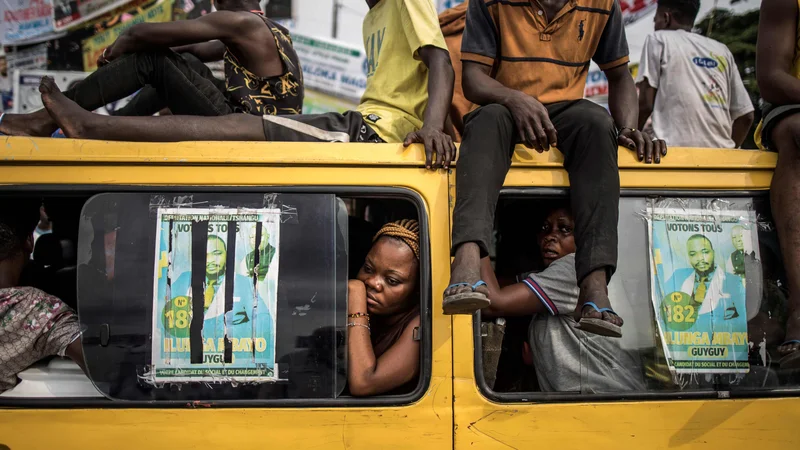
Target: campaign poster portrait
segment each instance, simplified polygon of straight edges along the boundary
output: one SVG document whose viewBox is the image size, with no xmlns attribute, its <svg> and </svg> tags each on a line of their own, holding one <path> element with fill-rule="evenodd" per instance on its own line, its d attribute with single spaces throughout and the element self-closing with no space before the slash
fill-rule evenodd
<svg viewBox="0 0 800 450">
<path fill-rule="evenodd" d="M 760 267 L 748 261 L 760 261 L 755 212 L 743 210 L 713 211 L 701 209 L 662 208 L 650 206 L 646 212 L 650 229 L 651 298 L 662 344 L 669 368 L 675 374 L 747 373 L 749 369 L 748 356 L 747 310 L 746 267 Z"/>
<path fill-rule="evenodd" d="M 280 231 L 280 209 L 266 209 L 158 208 L 152 328 L 152 373 L 154 382 L 267 382 L 276 380 L 275 348 Z"/>
</svg>

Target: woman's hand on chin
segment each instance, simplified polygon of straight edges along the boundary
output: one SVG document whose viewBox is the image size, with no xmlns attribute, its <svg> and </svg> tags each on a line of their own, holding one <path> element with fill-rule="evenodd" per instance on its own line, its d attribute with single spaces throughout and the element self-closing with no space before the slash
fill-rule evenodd
<svg viewBox="0 0 800 450">
<path fill-rule="evenodd" d="M 367 305 L 366 288 L 363 282 L 356 279 L 348 281 L 348 314 L 363 313 L 367 313 Z"/>
</svg>

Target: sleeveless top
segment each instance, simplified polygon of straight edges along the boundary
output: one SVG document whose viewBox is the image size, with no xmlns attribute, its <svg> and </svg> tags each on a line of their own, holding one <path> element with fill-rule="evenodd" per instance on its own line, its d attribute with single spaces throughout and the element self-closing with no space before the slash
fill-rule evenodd
<svg viewBox="0 0 800 450">
<path fill-rule="evenodd" d="M 795 50 L 791 70 L 791 75 L 800 80 L 800 20 L 798 23 L 795 38 Z M 754 135 L 754 140 L 758 148 L 762 150 L 767 150 L 762 146 L 762 141 L 763 119 L 758 125 Z M 800 0 L 797 0 L 799 10 L 800 8 Z"/>
<path fill-rule="evenodd" d="M 233 53 L 227 47 L 223 57 L 228 101 L 232 104 L 234 111 L 256 115 L 278 115 L 301 114 L 304 95 L 302 70 L 287 29 L 273 22 L 262 14 L 252 12 L 262 19 L 270 30 L 277 46 L 284 70 L 283 75 L 270 77 L 261 77 L 244 68 Z"/>
<path fill-rule="evenodd" d="M 401 316 L 397 321 L 390 325 L 385 323 L 385 317 L 375 316 L 371 316 L 371 340 L 375 357 L 378 358 L 386 352 L 400 340 L 401 336 L 405 330 L 412 321 L 420 316 L 420 306 L 417 302 L 414 307 L 400 314 Z M 418 386 L 418 376 L 406 383 L 380 395 L 398 395 L 410 393 Z"/>
<path fill-rule="evenodd" d="M 374 354 L 377 359 L 398 341 L 410 322 L 420 316 L 420 309 L 418 303 L 415 306 L 408 310 L 398 314 L 401 316 L 398 320 L 389 326 L 385 321 L 387 318 L 379 316 L 371 316 L 371 334 L 370 336 Z"/>
</svg>

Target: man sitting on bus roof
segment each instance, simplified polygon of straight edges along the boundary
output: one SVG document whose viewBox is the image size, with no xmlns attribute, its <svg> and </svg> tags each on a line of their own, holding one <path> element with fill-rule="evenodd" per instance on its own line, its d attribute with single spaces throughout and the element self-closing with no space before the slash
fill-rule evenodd
<svg viewBox="0 0 800 450">
<path fill-rule="evenodd" d="M 443 131 L 453 91 L 453 71 L 434 7 L 429 0 L 367 0 L 370 10 L 364 19 L 363 34 L 366 49 L 368 77 L 365 92 L 356 111 L 313 115 L 271 116 L 230 115 L 214 118 L 179 116 L 151 117 L 108 117 L 89 113 L 61 94 L 51 79 L 44 78 L 40 89 L 45 107 L 69 137 L 126 141 L 150 141 L 161 142 L 194 140 L 243 141 L 356 142 L 383 142 L 424 143 L 427 168 L 448 168 L 455 154 L 455 147 L 450 137 Z M 432 161 L 432 154 L 437 154 L 436 162 Z"/>
<path fill-rule="evenodd" d="M 577 246 L 575 261 L 580 293 L 574 316 L 583 330 L 620 337 L 622 321 L 610 308 L 607 285 L 617 263 L 617 226 L 620 183 L 617 160 L 618 144 L 634 150 L 640 161 L 658 163 L 667 150 L 664 142 L 651 139 L 635 128 L 638 114 L 637 95 L 628 66 L 628 47 L 618 0 L 541 0 L 537 2 L 499 2 L 487 0 L 473 0 L 469 4 L 462 45 L 463 85 L 466 98 L 482 107 L 465 117 L 465 130 L 456 176 L 457 195 L 453 221 L 451 285 L 445 291 L 443 305 L 445 314 L 471 313 L 488 305 L 487 290 L 480 279 L 480 259 L 488 254 L 497 199 L 510 165 L 516 142 L 543 153 L 556 145 L 564 154 L 564 164 L 569 176 Z M 590 59 L 596 61 L 609 80 L 609 113 L 602 107 L 582 98 Z"/>
<path fill-rule="evenodd" d="M 132 106 L 124 109 L 126 115 L 151 115 L 167 106 L 173 114 L 187 114 L 201 116 L 219 116 L 234 113 L 246 113 L 258 115 L 297 114 L 301 113 L 303 98 L 302 71 L 287 30 L 269 19 L 260 11 L 258 0 L 217 0 L 215 4 L 218 10 L 196 19 L 163 23 L 143 23 L 132 26 L 99 56 L 98 63 L 99 69 L 64 94 L 85 110 L 92 111 L 109 103 L 123 99 L 144 88 Z M 59 127 L 46 109 L 27 114 L 6 114 L 0 117 L 0 132 L 11 135 L 50 136 Z M 202 62 L 224 60 L 226 83 L 219 82 Z M 182 57 L 179 52 L 194 55 L 189 58 Z"/>
<path fill-rule="evenodd" d="M 757 63 L 757 80 L 763 99 L 768 103 L 763 111 L 763 120 L 756 130 L 755 140 L 759 147 L 778 152 L 778 160 L 775 170 L 770 191 L 771 207 L 777 230 L 787 276 L 789 293 L 788 316 L 784 343 L 777 349 L 783 356 L 780 362 L 781 368 L 800 368 L 800 211 L 797 207 L 797 198 L 800 191 L 800 113 L 800 59 L 796 50 L 800 44 L 800 34 L 796 25 L 800 7 L 797 0 L 763 0 L 758 34 Z"/>
</svg>

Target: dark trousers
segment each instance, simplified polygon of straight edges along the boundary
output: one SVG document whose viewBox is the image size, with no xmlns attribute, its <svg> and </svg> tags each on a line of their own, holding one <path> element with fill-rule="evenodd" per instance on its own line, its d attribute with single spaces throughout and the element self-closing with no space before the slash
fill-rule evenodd
<svg viewBox="0 0 800 450">
<path fill-rule="evenodd" d="M 226 115 L 233 112 L 226 100 L 224 93 L 210 80 L 193 69 L 185 59 L 173 51 L 159 51 L 138 53 L 122 56 L 94 72 L 74 87 L 65 92 L 65 95 L 87 110 L 92 111 L 109 103 L 120 100 L 149 85 L 154 89 L 165 106 L 169 107 L 173 114 L 212 116 Z"/>
<path fill-rule="evenodd" d="M 162 98 L 157 89 L 150 85 L 146 85 L 126 105 L 112 113 L 112 115 L 119 116 L 151 116 L 160 111 L 168 107 L 166 100 Z M 190 53 L 181 53 L 180 55 L 186 62 L 191 70 L 212 83 L 220 93 L 221 92 L 225 97 L 226 87 L 225 81 L 215 78 L 211 70 L 201 61 L 196 57 Z"/>
<path fill-rule="evenodd" d="M 558 147 L 565 157 L 565 167 L 569 175 L 571 205 L 575 221 L 576 269 L 579 283 L 588 274 L 598 269 L 606 269 L 609 278 L 616 268 L 618 238 L 617 234 L 620 181 L 618 172 L 616 129 L 612 118 L 604 108 L 586 100 L 579 100 L 546 105 L 551 120 L 558 133 Z M 510 166 L 515 144 L 520 140 L 511 112 L 502 105 L 492 104 L 477 109 L 465 117 L 465 132 L 456 169 L 456 199 L 452 237 L 452 253 L 463 243 L 474 242 L 479 245 L 482 257 L 487 255 L 494 222 L 494 216 L 499 193 Z"/>
</svg>

